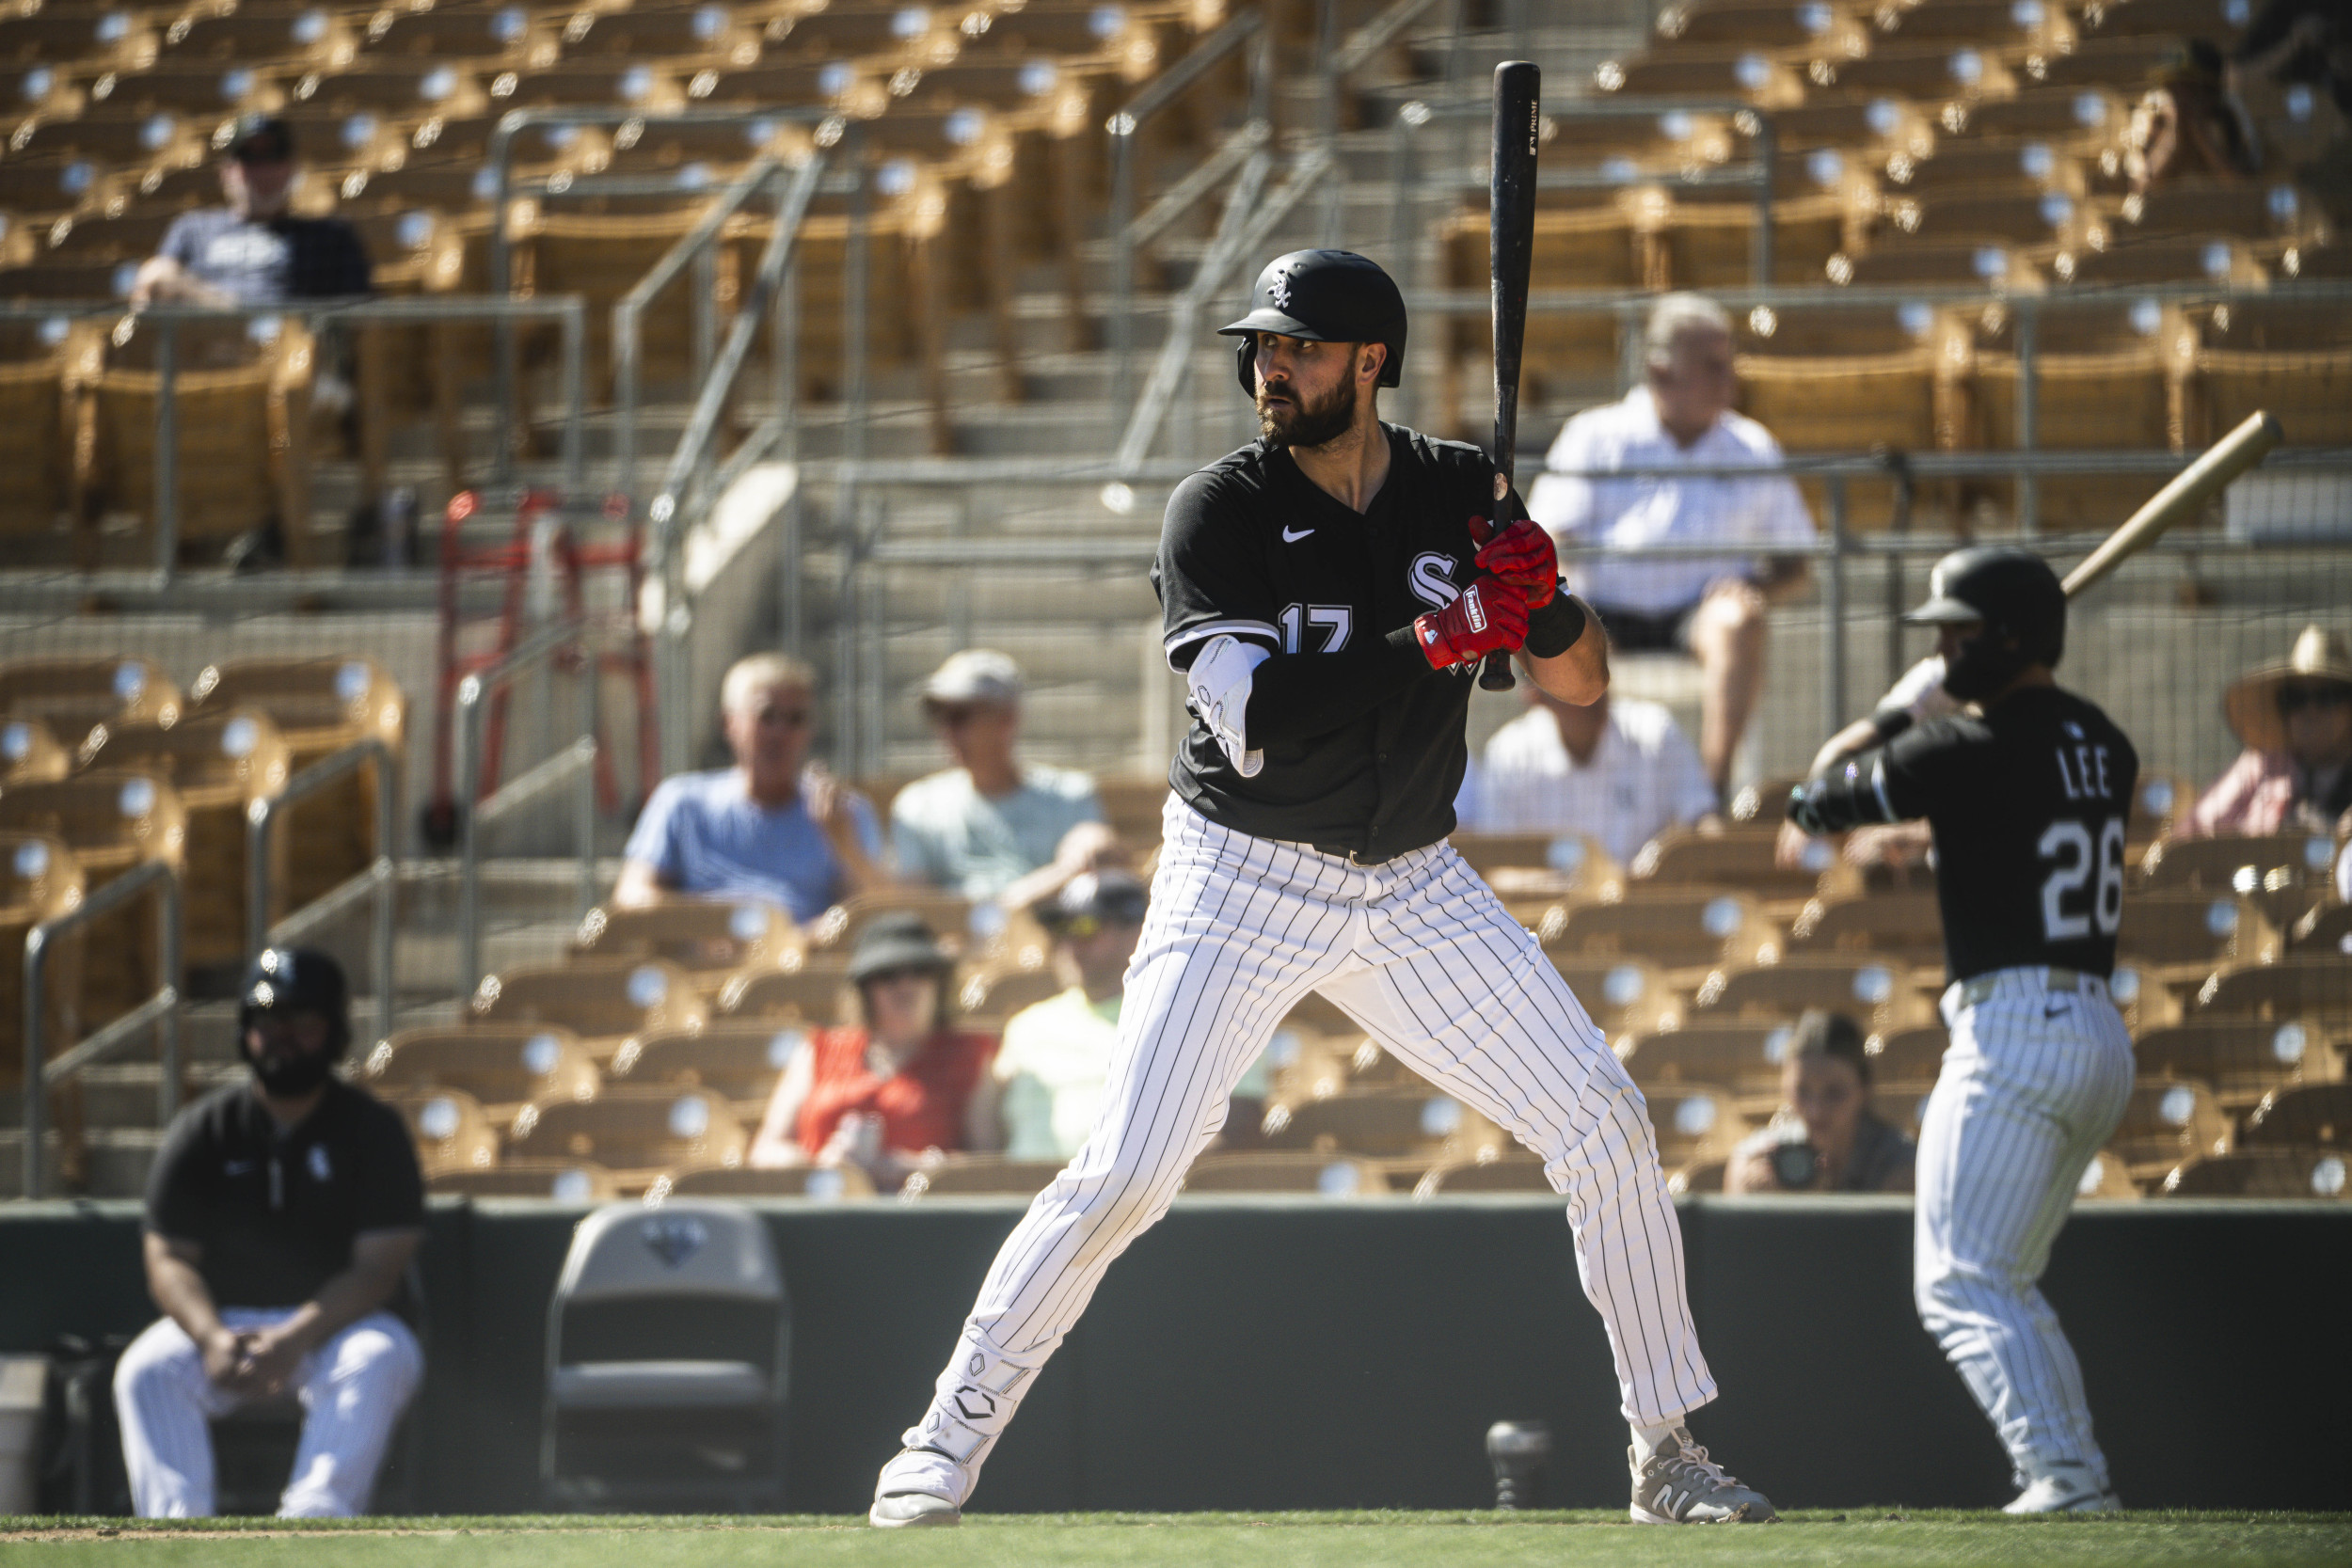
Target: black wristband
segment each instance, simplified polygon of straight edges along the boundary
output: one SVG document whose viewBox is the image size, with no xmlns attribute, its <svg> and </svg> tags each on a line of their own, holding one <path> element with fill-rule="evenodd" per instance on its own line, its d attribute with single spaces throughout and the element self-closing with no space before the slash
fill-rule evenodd
<svg viewBox="0 0 2352 1568">
<path fill-rule="evenodd" d="M 1889 742 L 1912 727 L 1915 721 L 1912 713 L 1906 708 L 1889 708 L 1880 710 L 1872 715 L 1869 722 L 1881 744 Z"/>
<path fill-rule="evenodd" d="M 1586 626 L 1585 612 L 1565 587 L 1556 588 L 1551 599 L 1544 606 L 1530 611 L 1524 651 L 1533 657 L 1550 658 L 1565 653 L 1579 641 Z"/>
</svg>

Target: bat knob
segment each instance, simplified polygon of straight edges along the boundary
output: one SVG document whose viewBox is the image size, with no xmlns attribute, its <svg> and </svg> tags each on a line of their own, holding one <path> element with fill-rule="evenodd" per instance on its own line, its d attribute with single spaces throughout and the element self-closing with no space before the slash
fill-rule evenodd
<svg viewBox="0 0 2352 1568">
<path fill-rule="evenodd" d="M 1492 691 L 1512 690 L 1517 685 L 1508 656 L 1499 651 L 1486 656 L 1478 677 L 1478 685 L 1481 689 Z"/>
</svg>

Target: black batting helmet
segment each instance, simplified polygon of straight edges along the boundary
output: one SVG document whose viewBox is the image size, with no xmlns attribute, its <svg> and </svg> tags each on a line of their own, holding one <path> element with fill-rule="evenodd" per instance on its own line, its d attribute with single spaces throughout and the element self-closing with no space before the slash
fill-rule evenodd
<svg viewBox="0 0 2352 1568">
<path fill-rule="evenodd" d="M 269 1012 L 313 1012 L 326 1019 L 330 1026 L 328 1058 L 341 1057 L 350 1041 L 347 981 L 339 964 L 328 954 L 310 948 L 269 947 L 258 954 L 247 970 L 240 994 L 239 1025 L 240 1040 L 257 1015 Z"/>
<path fill-rule="evenodd" d="M 1400 385 L 1407 325 L 1404 299 L 1392 279 L 1375 263 L 1359 255 L 1331 248 L 1291 252 L 1269 262 L 1255 282 L 1250 313 L 1218 330 L 1220 335 L 1241 337 L 1237 351 L 1238 378 L 1244 389 L 1255 396 L 1254 333 L 1268 332 L 1317 341 L 1382 343 L 1388 349 L 1377 384 L 1387 388 Z"/>
<path fill-rule="evenodd" d="M 2064 649 L 2067 600 L 2058 576 L 2039 555 L 2016 546 L 1975 546 L 1949 553 L 1931 569 L 1929 599 L 1902 618 L 1913 625 L 1962 625 L 1980 622 L 1984 629 L 1963 642 L 1963 656 L 1947 670 L 1944 686 L 1952 696 L 1965 701 L 1988 696 L 2004 689 L 2031 663 L 2057 665 Z"/>
</svg>

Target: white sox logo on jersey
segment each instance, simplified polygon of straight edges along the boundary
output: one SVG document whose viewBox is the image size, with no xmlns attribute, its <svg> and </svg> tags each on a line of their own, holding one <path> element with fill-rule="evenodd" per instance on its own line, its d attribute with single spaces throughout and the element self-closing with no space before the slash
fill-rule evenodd
<svg viewBox="0 0 2352 1568">
<path fill-rule="evenodd" d="M 1444 610 L 1460 593 L 1453 581 L 1456 564 L 1454 557 L 1438 552 L 1423 552 L 1414 558 L 1408 569 L 1408 588 L 1414 596 L 1434 610 Z"/>
</svg>

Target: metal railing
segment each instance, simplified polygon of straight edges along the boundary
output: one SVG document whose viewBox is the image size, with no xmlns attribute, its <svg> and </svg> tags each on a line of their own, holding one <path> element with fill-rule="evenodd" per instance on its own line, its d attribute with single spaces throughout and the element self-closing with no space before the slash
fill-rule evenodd
<svg viewBox="0 0 2352 1568">
<path fill-rule="evenodd" d="M 141 329 L 156 332 L 157 399 L 152 481 L 154 501 L 151 585 L 168 587 L 178 575 L 181 416 L 178 402 L 180 332 L 190 325 L 217 322 L 294 319 L 314 331 L 326 325 L 353 328 L 489 321 L 507 333 L 517 320 L 553 321 L 560 330 L 564 403 L 562 456 L 565 485 L 576 490 L 583 483 L 585 454 L 584 307 L 579 296 L 506 297 L 447 295 L 288 301 L 216 308 L 178 305 L 147 306 L 135 314 Z M 0 303 L 0 322 L 119 318 L 130 313 L 124 302 L 57 301 Z M 85 584 L 102 574 L 84 574 Z"/>
<path fill-rule="evenodd" d="M 458 685 L 455 702 L 455 767 L 459 802 L 458 929 L 459 996 L 470 995 L 482 977 L 482 832 L 567 776 L 572 778 L 578 905 L 580 913 L 595 902 L 596 810 L 595 763 L 597 750 L 596 654 L 583 623 L 568 619 L 541 626 L 490 666 L 466 676 Z M 567 746 L 508 783 L 486 800 L 480 798 L 485 764 L 485 699 L 519 677 L 567 653 L 578 662 L 580 734 Z"/>
<path fill-rule="evenodd" d="M 391 1034 L 396 1009 L 396 955 L 400 805 L 398 760 L 384 740 L 370 737 L 342 748 L 295 773 L 277 794 L 253 800 L 246 809 L 247 831 L 246 952 L 251 957 L 271 944 L 294 942 L 370 893 L 373 895 L 373 951 L 376 994 L 376 1038 Z M 273 923 L 268 916 L 273 901 L 272 831 L 282 815 L 301 801 L 372 762 L 376 769 L 374 828 L 377 854 L 368 867 L 321 896 Z"/>
<path fill-rule="evenodd" d="M 1135 346 L 1136 271 L 1140 249 L 1270 141 L 1274 72 L 1274 37 L 1259 9 L 1249 9 L 1231 18 L 1104 121 L 1111 152 L 1112 309 L 1111 313 L 1112 384 L 1109 406 L 1124 406 L 1132 385 Z M 1246 122 L 1193 170 L 1179 180 L 1138 219 L 1135 143 L 1144 125 L 1217 65 L 1247 45 L 1249 49 L 1249 106 Z"/>
<path fill-rule="evenodd" d="M 109 1054 L 117 1046 L 151 1026 L 158 1033 L 158 1125 L 167 1123 L 178 1106 L 181 1086 L 180 1010 L 183 982 L 183 885 L 181 871 L 167 861 L 151 860 L 127 870 L 87 895 L 77 908 L 34 927 L 27 935 L 23 955 L 24 1022 L 23 1193 L 28 1199 L 42 1196 L 47 1090 Z M 133 1009 L 86 1037 L 53 1060 L 47 1059 L 48 953 L 62 936 L 87 926 L 140 895 L 151 887 L 160 887 L 158 920 L 159 990 Z"/>
</svg>

